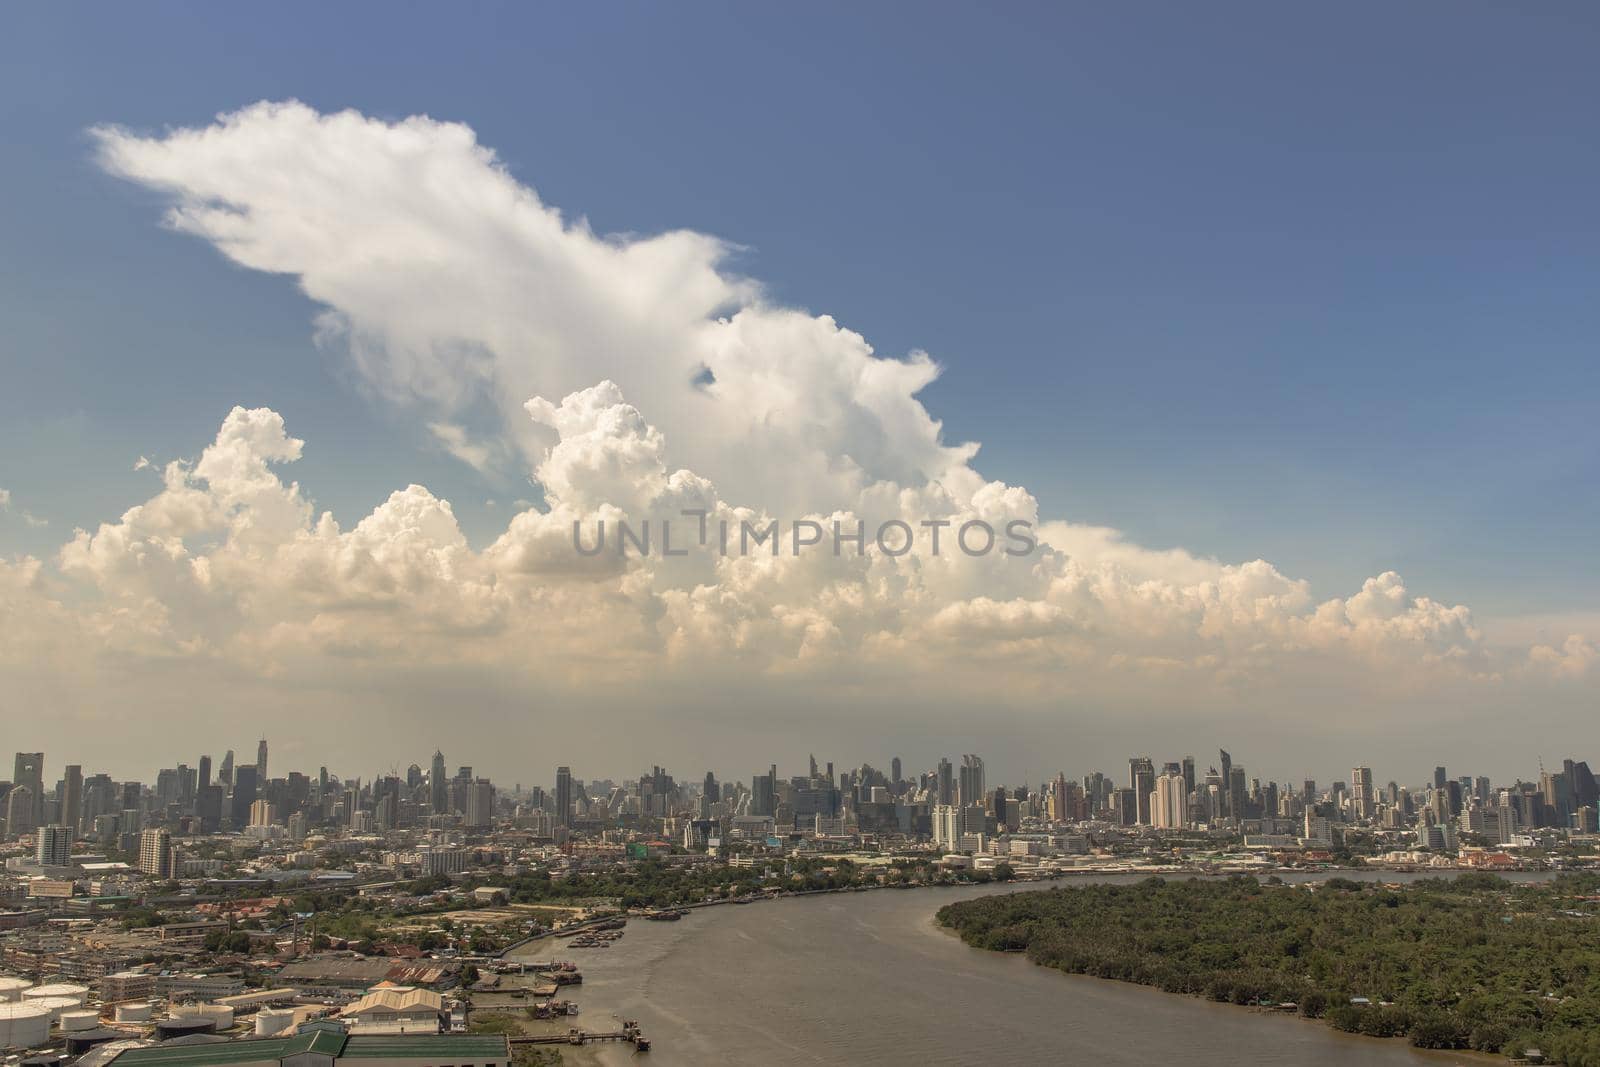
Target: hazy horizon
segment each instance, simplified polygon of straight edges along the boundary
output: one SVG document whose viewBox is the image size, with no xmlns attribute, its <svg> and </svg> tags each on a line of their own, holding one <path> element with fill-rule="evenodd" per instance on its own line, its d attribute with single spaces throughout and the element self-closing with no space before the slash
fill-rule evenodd
<svg viewBox="0 0 1600 1067">
<path fill-rule="evenodd" d="M 207 52 L 233 23 L 212 13 L 164 39 L 157 20 L 88 26 L 71 11 L 30 10 L 0 56 L 15 136 L 0 224 L 0 358 L 0 700 L 11 748 L 129 778 L 270 738 L 276 766 L 364 776 L 441 751 L 502 783 L 631 776 L 656 763 L 683 779 L 801 768 L 807 752 L 842 767 L 980 753 L 997 783 L 1125 771 L 1128 756 L 1213 761 L 1219 744 L 1262 780 L 1331 782 L 1363 764 L 1381 781 L 1426 782 L 1435 764 L 1504 782 L 1587 753 L 1600 689 L 1600 575 L 1592 561 L 1600 468 L 1594 289 L 1600 149 L 1588 131 L 1597 20 L 1579 8 L 1536 19 L 1469 6 L 1443 26 L 1413 10 L 1370 40 L 1354 18 L 1336 27 L 1354 57 L 1324 44 L 1325 16 L 1253 7 L 1238 40 L 1181 15 L 936 12 L 904 41 L 874 14 L 827 53 L 829 12 L 791 31 L 818 46 L 820 70 L 790 68 L 762 37 L 693 13 L 663 22 L 663 47 L 612 55 L 604 20 L 568 12 L 480 10 L 429 41 L 481 66 L 484 83 L 264 35 L 238 65 Z M 689 509 L 729 523 L 1031 526 L 1040 550 L 1026 555 L 867 551 L 631 558 L 576 552 L 573 525 L 676 519 Z M 1107 62 L 1095 36 L 1139 42 L 1155 74 Z M 130 84 L 124 42 L 176 61 Z M 483 40 L 494 29 L 537 50 L 536 64 Z M 24 89 L 45 77 L 75 81 L 45 103 Z M 728 69 L 681 60 L 720 47 Z M 329 42 L 362 39 L 339 15 Z M 1224 68 L 1201 86 L 1177 75 Z"/>
</svg>

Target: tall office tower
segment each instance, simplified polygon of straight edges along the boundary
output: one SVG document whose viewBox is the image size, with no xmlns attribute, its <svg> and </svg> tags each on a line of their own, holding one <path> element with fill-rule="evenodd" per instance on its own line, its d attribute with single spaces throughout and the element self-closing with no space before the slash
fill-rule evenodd
<svg viewBox="0 0 1600 1067">
<path fill-rule="evenodd" d="M 902 780 L 902 762 L 900 757 L 896 756 L 891 759 L 891 784 L 898 785 Z"/>
<path fill-rule="evenodd" d="M 249 822 L 250 827 L 265 827 L 273 825 L 277 821 L 275 807 L 266 799 L 257 799 L 250 805 Z"/>
<path fill-rule="evenodd" d="M 141 832 L 139 842 L 139 869 L 145 873 L 158 878 L 168 878 L 172 876 L 171 855 L 171 835 L 166 829 L 152 828 Z"/>
<path fill-rule="evenodd" d="M 1236 821 L 1241 821 L 1246 817 L 1247 811 L 1246 771 L 1244 767 L 1236 766 L 1231 769 L 1229 783 L 1227 804 L 1230 817 Z"/>
<path fill-rule="evenodd" d="M 212 784 L 212 761 L 210 755 L 202 755 L 198 762 L 198 770 L 196 795 L 198 800 L 200 792 Z"/>
<path fill-rule="evenodd" d="M 36 859 L 40 865 L 58 867 L 70 865 L 71 844 L 75 835 L 72 829 L 66 825 L 57 824 L 40 827 L 37 832 Z"/>
<path fill-rule="evenodd" d="M 76 834 L 82 822 L 84 781 L 81 765 L 65 765 L 64 770 L 63 787 L 61 801 L 61 810 L 59 824 Z"/>
<path fill-rule="evenodd" d="M 1574 801 L 1579 807 L 1597 807 L 1600 803 L 1600 786 L 1586 761 L 1573 761 L 1569 759 L 1564 762 L 1564 771 L 1567 775 L 1573 789 Z M 1488 779 L 1480 779 L 1486 789 Z"/>
<path fill-rule="evenodd" d="M 1352 786 L 1352 813 L 1356 819 L 1371 819 L 1376 811 L 1376 795 L 1374 791 L 1372 770 L 1368 767 L 1356 767 L 1351 770 Z"/>
<path fill-rule="evenodd" d="M 1181 762 L 1181 772 L 1185 782 L 1186 797 L 1190 794 L 1196 792 L 1197 786 L 1195 761 L 1193 756 L 1185 756 Z"/>
<path fill-rule="evenodd" d="M 1447 772 L 1446 767 L 1442 766 L 1435 767 L 1433 785 L 1436 790 L 1444 790 L 1447 779 Z"/>
<path fill-rule="evenodd" d="M 1055 780 L 1050 783 L 1047 805 L 1049 818 L 1054 822 L 1065 822 L 1071 820 L 1071 814 L 1068 809 L 1068 784 L 1063 773 L 1059 772 Z"/>
<path fill-rule="evenodd" d="M 257 755 L 255 767 L 258 787 L 263 786 L 269 780 L 267 775 L 268 763 L 268 742 L 264 738 L 258 741 Z"/>
<path fill-rule="evenodd" d="M 230 788 L 233 784 L 235 759 L 233 750 L 227 749 L 223 758 L 218 774 L 218 783 Z"/>
<path fill-rule="evenodd" d="M 984 764 L 982 759 L 974 754 L 965 754 L 962 758 L 962 764 L 959 771 L 958 794 L 958 804 L 964 808 L 984 802 L 986 789 Z"/>
<path fill-rule="evenodd" d="M 1175 774 L 1172 765 L 1168 765 L 1166 772 L 1156 779 L 1150 798 L 1153 826 L 1165 829 L 1181 829 L 1185 825 L 1188 793 L 1180 768 Z"/>
<path fill-rule="evenodd" d="M 1301 799 L 1304 806 L 1309 807 L 1316 803 L 1317 792 L 1315 780 L 1306 778 L 1303 782 Z"/>
<path fill-rule="evenodd" d="M 433 814 L 438 815 L 447 813 L 449 809 L 449 788 L 446 775 L 446 763 L 441 751 L 436 750 L 431 761 L 429 778 L 430 800 L 430 807 Z"/>
<path fill-rule="evenodd" d="M 38 826 L 34 815 L 35 805 L 33 790 L 29 785 L 15 785 L 6 795 L 6 832 L 8 837 L 14 837 L 31 832 Z"/>
<path fill-rule="evenodd" d="M 467 790 L 467 800 L 464 813 L 464 824 L 470 828 L 477 829 L 486 829 L 492 825 L 495 802 L 495 791 L 489 779 L 479 778 L 470 783 Z"/>
<path fill-rule="evenodd" d="M 776 767 L 772 764 L 768 773 L 755 775 L 752 779 L 752 793 L 749 814 L 757 816 L 771 816 L 776 814 L 777 806 L 777 784 Z"/>
<path fill-rule="evenodd" d="M 569 766 L 559 766 L 556 773 L 555 794 L 555 824 L 559 826 L 571 826 L 573 797 L 571 772 Z"/>
<path fill-rule="evenodd" d="M 420 765 L 413 763 L 408 767 L 405 781 L 408 793 L 414 793 L 422 784 L 424 775 Z"/>
<path fill-rule="evenodd" d="M 702 793 L 708 804 L 714 804 L 719 802 L 721 798 L 719 785 L 712 772 L 707 770 L 702 787 Z"/>
<path fill-rule="evenodd" d="M 953 766 L 947 758 L 941 758 L 937 766 L 936 779 L 936 800 L 938 804 L 951 805 L 955 802 L 955 784 Z"/>
<path fill-rule="evenodd" d="M 1219 750 L 1223 809 L 1221 813 L 1224 817 L 1236 815 L 1229 807 L 1232 799 L 1230 790 L 1232 761 L 1230 753 L 1225 750 Z"/>
<path fill-rule="evenodd" d="M 257 798 L 257 790 L 256 767 L 249 765 L 242 765 L 235 768 L 230 812 L 233 826 L 238 829 L 248 825 L 252 806 Z"/>
<path fill-rule="evenodd" d="M 1551 772 L 1541 770 L 1540 792 L 1545 806 L 1550 814 L 1552 825 L 1563 828 L 1568 827 L 1571 815 L 1575 808 L 1570 780 L 1565 772 Z"/>
<path fill-rule="evenodd" d="M 15 756 L 15 767 L 12 779 L 13 787 L 26 786 L 29 790 L 32 806 L 29 812 L 29 830 L 39 826 L 43 816 L 44 782 L 43 776 L 44 754 L 18 752 Z"/>
<path fill-rule="evenodd" d="M 1136 825 L 1151 825 L 1150 796 L 1154 788 L 1155 774 L 1152 760 L 1148 757 L 1137 757 L 1129 759 L 1130 777 L 1130 784 L 1136 809 Z"/>
<path fill-rule="evenodd" d="M 115 785 L 107 774 L 97 774 L 85 780 L 81 832 L 86 833 L 98 816 L 114 812 L 118 806 Z"/>
</svg>

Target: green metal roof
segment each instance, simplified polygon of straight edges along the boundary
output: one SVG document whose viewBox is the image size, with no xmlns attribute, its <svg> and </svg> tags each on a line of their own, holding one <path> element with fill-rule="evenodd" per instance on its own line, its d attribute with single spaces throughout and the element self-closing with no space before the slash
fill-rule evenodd
<svg viewBox="0 0 1600 1067">
<path fill-rule="evenodd" d="M 339 1059 L 353 1059 L 416 1056 L 480 1057 L 485 1056 L 508 1057 L 510 1053 L 507 1038 L 499 1035 L 368 1035 L 356 1034 L 349 1037 Z"/>
<path fill-rule="evenodd" d="M 162 1046 L 124 1051 L 113 1062 L 113 1067 L 225 1067 L 232 1064 L 279 1060 L 296 1054 L 310 1052 L 346 1059 L 366 1059 L 431 1057 L 509 1057 L 509 1042 L 501 1035 L 349 1035 L 330 1027 L 319 1027 L 290 1037 Z"/>
</svg>

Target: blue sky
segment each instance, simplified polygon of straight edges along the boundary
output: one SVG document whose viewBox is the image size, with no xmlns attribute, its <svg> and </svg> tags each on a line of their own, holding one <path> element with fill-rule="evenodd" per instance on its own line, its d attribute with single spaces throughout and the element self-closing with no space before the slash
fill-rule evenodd
<svg viewBox="0 0 1600 1067">
<path fill-rule="evenodd" d="M 1115 526 L 1137 541 L 1239 560 L 1264 557 L 1332 596 L 1391 566 L 1431 596 L 1499 616 L 1592 610 L 1600 585 L 1592 559 L 1596 521 L 1600 242 L 1599 17 L 1590 5 L 1416 4 L 1310 9 L 1276 4 L 1013 7 L 994 15 L 963 5 L 773 8 L 700 5 L 383 7 L 357 4 L 278 9 L 270 22 L 243 10 L 11 5 L 0 33 L 0 120 L 7 148 L 0 179 L 0 484 L 49 527 L 0 514 L 0 553 L 45 552 L 154 491 L 132 461 L 196 454 L 233 403 L 271 405 L 309 445 L 293 476 L 348 523 L 410 480 L 451 498 L 475 542 L 505 526 L 481 501 L 531 494 L 481 477 L 442 453 L 416 421 L 372 401 L 339 358 L 313 346 L 310 305 L 287 280 L 233 267 L 206 243 L 159 228 L 160 199 L 96 168 L 85 128 L 110 121 L 145 131 L 198 123 L 257 100 L 289 98 L 396 119 L 416 112 L 465 122 L 547 201 L 607 232 L 696 228 L 745 245 L 738 263 L 786 302 L 833 315 L 889 356 L 924 347 L 946 370 L 922 397 L 952 440 L 981 440 L 978 470 L 1031 488 L 1050 515 Z"/>
</svg>

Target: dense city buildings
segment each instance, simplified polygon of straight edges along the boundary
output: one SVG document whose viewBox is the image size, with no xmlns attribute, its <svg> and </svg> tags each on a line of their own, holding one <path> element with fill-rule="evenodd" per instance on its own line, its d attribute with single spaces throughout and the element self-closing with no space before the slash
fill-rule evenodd
<svg viewBox="0 0 1600 1067">
<path fill-rule="evenodd" d="M 675 908 L 754 899 L 793 891 L 1182 871 L 1201 874 L 1376 868 L 1400 871 L 1548 871 L 1597 865 L 1596 780 L 1587 762 L 1571 758 L 1509 782 L 1437 769 L 1421 781 L 1379 780 L 1370 766 L 1353 766 L 1346 779 L 1263 777 L 1222 749 L 1215 764 L 1184 754 L 1131 756 L 1127 775 L 1059 770 L 1038 782 L 1001 782 L 977 752 L 939 759 L 920 772 L 891 757 L 887 773 L 866 762 L 841 770 L 811 754 L 800 773 L 784 775 L 777 762 L 748 777 L 698 770 L 679 777 L 658 763 L 629 778 L 582 777 L 566 764 L 507 786 L 443 755 L 365 776 L 269 767 L 264 740 L 251 764 L 199 754 L 131 782 L 66 763 L 51 784 L 44 752 L 17 753 L 12 782 L 0 782 L 6 864 L 0 887 L 0 970 L 31 982 L 81 981 L 109 1014 L 119 1005 L 168 1001 L 167 1015 L 186 1018 L 188 999 L 275 1027 L 289 1018 L 288 1051 L 312 1023 L 353 1038 L 380 1026 L 447 1034 L 455 1010 L 447 1002 L 504 949 L 556 922 L 583 925 L 626 914 L 673 918 Z M 129 1021 L 130 1031 L 181 1032 L 157 1022 Z M 605 943 L 599 931 L 572 944 Z"/>
</svg>

